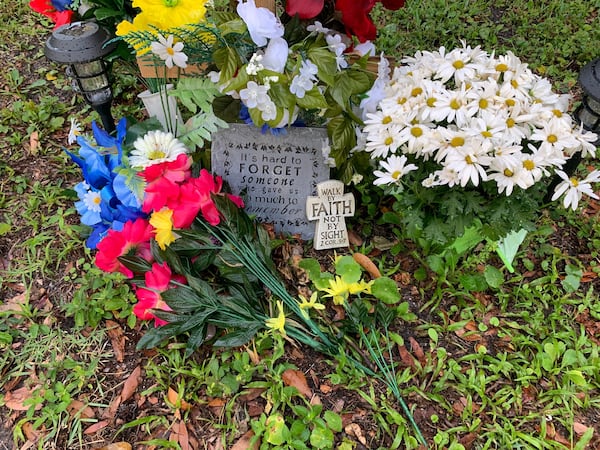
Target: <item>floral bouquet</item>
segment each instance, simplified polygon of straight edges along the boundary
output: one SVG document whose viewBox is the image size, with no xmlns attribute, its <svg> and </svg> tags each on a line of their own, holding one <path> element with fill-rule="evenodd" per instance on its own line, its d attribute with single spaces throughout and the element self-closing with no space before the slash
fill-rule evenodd
<svg viewBox="0 0 600 450">
<path fill-rule="evenodd" d="M 63 25 L 71 23 L 77 10 L 74 6 L 77 2 L 73 0 L 32 0 L 28 3 L 31 9 L 47 17 L 55 24 L 54 29 L 58 28 Z"/>
<path fill-rule="evenodd" d="M 464 45 L 451 51 L 421 52 L 402 60 L 403 65 L 382 73 L 375 84 L 365 122 L 366 150 L 376 166 L 374 183 L 396 197 L 395 209 L 412 236 L 425 242 L 446 243 L 479 220 L 483 223 L 485 234 L 496 239 L 510 231 L 520 228 L 538 212 L 551 180 L 560 179 L 557 189 L 549 194 L 554 201 L 564 194 L 563 206 L 576 209 L 583 193 L 597 198 L 589 184 L 600 180 L 600 172 L 594 171 L 582 179 L 563 172 L 563 166 L 572 156 L 594 157 L 596 135 L 586 131 L 568 115 L 569 97 L 553 92 L 549 81 L 535 74 L 513 54 L 495 55 Z"/>
</svg>

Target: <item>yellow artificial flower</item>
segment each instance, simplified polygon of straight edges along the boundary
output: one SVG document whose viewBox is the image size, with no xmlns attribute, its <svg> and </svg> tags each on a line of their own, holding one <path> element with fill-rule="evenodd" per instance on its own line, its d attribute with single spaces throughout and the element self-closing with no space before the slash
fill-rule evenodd
<svg viewBox="0 0 600 450">
<path fill-rule="evenodd" d="M 286 336 L 285 327 L 285 320 L 286 322 L 285 315 L 283 309 L 283 305 L 282 301 L 277 301 L 278 315 L 277 317 L 267 319 L 265 323 L 267 327 L 273 330 L 278 331 L 285 337 Z"/>
<path fill-rule="evenodd" d="M 344 304 L 349 295 L 349 284 L 344 281 L 341 276 L 336 276 L 334 280 L 329 280 L 330 288 L 322 289 L 329 294 L 325 297 L 332 297 L 333 301 L 335 305 L 340 305 Z"/>
<path fill-rule="evenodd" d="M 360 282 L 350 283 L 348 286 L 349 293 L 354 295 L 355 294 L 364 293 L 362 292 L 369 294 L 371 293 L 371 287 L 374 281 L 367 282 L 363 280 L 358 281 Z"/>
<path fill-rule="evenodd" d="M 299 303 L 299 307 L 303 310 L 309 309 L 312 308 L 316 310 L 321 310 L 325 309 L 325 305 L 322 304 L 317 301 L 318 299 L 318 294 L 319 293 L 315 292 L 311 295 L 310 300 L 307 300 L 304 296 L 300 295 L 299 296 L 302 301 Z"/>
<path fill-rule="evenodd" d="M 161 250 L 165 250 L 170 244 L 176 240 L 176 236 L 172 230 L 173 225 L 172 220 L 173 211 L 165 208 L 152 214 L 149 222 L 155 229 L 155 238 L 161 249 Z"/>
<path fill-rule="evenodd" d="M 184 26 L 185 25 L 199 23 L 203 21 L 206 13 L 205 0 L 134 0 L 132 5 L 141 9 L 143 13 L 147 15 L 152 23 L 161 23 L 161 30 Z"/>
</svg>

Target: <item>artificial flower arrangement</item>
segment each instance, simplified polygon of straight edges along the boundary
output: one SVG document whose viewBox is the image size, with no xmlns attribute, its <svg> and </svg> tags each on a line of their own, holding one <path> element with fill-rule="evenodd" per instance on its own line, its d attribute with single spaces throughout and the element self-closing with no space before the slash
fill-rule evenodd
<svg viewBox="0 0 600 450">
<path fill-rule="evenodd" d="M 32 0 L 28 3 L 31 9 L 49 18 L 54 24 L 55 29 L 67 24 L 71 23 L 76 12 L 77 8 L 75 8 L 76 1 L 72 0 Z"/>
<path fill-rule="evenodd" d="M 402 64 L 391 72 L 388 68 L 381 71 L 369 98 L 364 104 L 366 117 L 365 123 L 366 151 L 376 166 L 373 183 L 382 187 L 396 198 L 395 210 L 412 235 L 425 243 L 446 243 L 480 219 L 488 236 L 495 239 L 512 230 L 517 230 L 538 214 L 545 198 L 556 200 L 562 196 L 565 208 L 576 209 L 583 193 L 597 199 L 590 184 L 600 180 L 600 171 L 594 171 L 582 179 L 565 173 L 562 166 L 577 153 L 585 158 L 595 157 L 597 135 L 586 131 L 568 115 L 569 97 L 553 92 L 549 81 L 535 74 L 513 54 L 495 55 L 464 45 L 451 51 L 419 52 L 402 60 Z M 553 178 L 560 181 L 553 192 L 546 193 Z"/>
<path fill-rule="evenodd" d="M 136 0 L 133 5 L 142 9 L 132 22 L 124 21 L 117 27 L 117 34 L 131 46 L 138 56 L 151 59 L 154 71 L 162 84 L 173 83 L 177 85 L 170 95 L 177 97 L 194 115 L 198 106 L 205 115 L 213 113 L 227 122 L 246 122 L 260 128 L 264 132 L 281 133 L 290 125 L 311 125 L 327 127 L 331 144 L 324 146 L 325 159 L 333 166 L 337 165 L 340 176 L 344 181 L 349 181 L 355 170 L 351 157 L 360 144 L 358 131 L 363 122 L 356 112 L 365 93 L 371 88 L 375 75 L 366 68 L 368 57 L 374 55 L 374 46 L 368 41 L 375 38 L 375 28 L 369 15 L 376 2 L 319 1 L 315 2 L 289 1 L 270 9 L 253 0 L 238 0 L 235 10 L 211 8 L 203 2 L 194 2 L 192 6 L 180 1 L 155 7 L 155 2 Z M 215 98 L 193 98 L 205 90 L 206 84 L 187 78 L 198 76 L 204 70 L 219 89 L 220 95 Z M 385 7 L 396 9 L 402 6 L 404 1 L 382 1 Z M 273 10 L 285 6 L 286 13 L 283 21 Z M 330 29 L 317 20 L 324 17 L 335 27 Z M 330 19 L 334 11 L 341 21 Z"/>
</svg>

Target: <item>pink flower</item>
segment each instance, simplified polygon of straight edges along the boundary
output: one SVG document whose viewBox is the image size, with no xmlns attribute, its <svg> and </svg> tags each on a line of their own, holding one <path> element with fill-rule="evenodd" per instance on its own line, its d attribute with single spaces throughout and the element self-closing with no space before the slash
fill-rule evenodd
<svg viewBox="0 0 600 450">
<path fill-rule="evenodd" d="M 152 227 L 146 219 L 139 218 L 134 221 L 130 221 L 125 223 L 121 231 L 110 229 L 105 237 L 98 243 L 95 261 L 96 266 L 107 272 L 119 272 L 130 278 L 134 276 L 133 272 L 122 264 L 118 259 L 119 256 L 137 256 L 149 261 L 153 260 L 150 248 L 150 240 L 152 236 Z"/>
<path fill-rule="evenodd" d="M 175 286 L 171 281 L 176 281 L 180 283 L 186 283 L 185 277 L 178 275 L 173 275 L 166 262 L 161 263 L 163 264 L 154 263 L 151 270 L 145 273 L 145 287 L 137 287 L 136 291 L 136 295 L 138 302 L 133 308 L 134 315 L 142 320 L 149 320 L 154 319 L 155 326 L 161 326 L 166 324 L 167 322 L 157 317 L 153 314 L 152 310 L 159 310 L 170 311 L 171 309 L 162 298 L 161 293 Z"/>
<path fill-rule="evenodd" d="M 192 160 L 185 154 L 180 154 L 175 161 L 157 164 L 149 166 L 141 172 L 141 176 L 146 180 L 147 184 L 145 190 L 146 194 L 142 208 L 144 212 L 158 211 L 172 201 L 179 197 L 179 184 L 190 177 Z"/>
<path fill-rule="evenodd" d="M 288 15 L 292 17 L 297 13 L 300 19 L 311 19 L 315 17 L 320 14 L 324 6 L 324 0 L 287 0 L 285 8 Z"/>
</svg>

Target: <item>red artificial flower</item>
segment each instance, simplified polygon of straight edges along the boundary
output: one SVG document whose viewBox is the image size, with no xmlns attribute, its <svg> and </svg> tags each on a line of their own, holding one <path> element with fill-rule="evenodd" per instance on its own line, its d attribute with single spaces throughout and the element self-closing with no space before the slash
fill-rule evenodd
<svg viewBox="0 0 600 450">
<path fill-rule="evenodd" d="M 42 14 L 47 17 L 55 23 L 54 29 L 66 24 L 71 23 L 73 14 L 73 11 L 69 9 L 59 10 L 54 6 L 51 0 L 31 0 L 29 4 L 32 10 Z"/>
<path fill-rule="evenodd" d="M 311 19 L 315 17 L 320 14 L 323 9 L 324 5 L 324 0 L 287 0 L 285 8 L 287 14 L 292 17 L 298 14 L 300 19 Z"/>
<path fill-rule="evenodd" d="M 142 206 L 142 210 L 147 213 L 160 210 L 170 202 L 179 197 L 179 184 L 189 178 L 191 173 L 190 168 L 193 161 L 185 154 L 180 154 L 175 161 L 151 165 L 144 169 L 141 174 L 147 183 L 145 190 L 145 198 Z"/>
<path fill-rule="evenodd" d="M 155 326 L 165 325 L 167 322 L 155 316 L 151 311 L 157 309 L 168 311 L 172 310 L 161 297 L 161 293 L 173 287 L 172 281 L 176 281 L 180 283 L 185 283 L 186 279 L 181 275 L 173 275 L 166 262 L 161 263 L 163 264 L 154 263 L 151 270 L 145 273 L 145 287 L 137 287 L 136 291 L 136 295 L 138 302 L 133 308 L 134 315 L 142 320 L 149 320 L 154 319 Z"/>
<path fill-rule="evenodd" d="M 360 42 L 372 41 L 376 39 L 377 34 L 377 30 L 369 15 L 377 1 L 373 0 L 336 0 L 336 9 L 342 13 L 342 21 L 346 28 L 346 32 L 350 35 L 356 35 Z M 392 10 L 396 10 L 404 6 L 404 0 L 382 0 L 381 2 L 385 8 Z"/>
<path fill-rule="evenodd" d="M 118 259 L 119 256 L 137 256 L 149 261 L 153 261 L 150 245 L 150 239 L 152 238 L 153 228 L 146 219 L 138 218 L 137 220 L 126 222 L 120 231 L 109 229 L 107 235 L 98 243 L 95 263 L 98 268 L 107 272 L 119 272 L 131 279 L 134 275 L 132 271 L 121 263 Z"/>
</svg>

